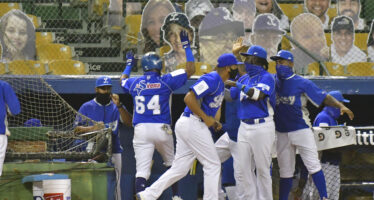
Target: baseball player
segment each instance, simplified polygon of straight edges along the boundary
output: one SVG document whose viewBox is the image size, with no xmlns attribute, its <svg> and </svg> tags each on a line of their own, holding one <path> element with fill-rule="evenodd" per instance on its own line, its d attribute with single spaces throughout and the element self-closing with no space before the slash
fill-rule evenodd
<svg viewBox="0 0 374 200">
<path fill-rule="evenodd" d="M 78 112 L 82 115 L 78 115 L 77 116 L 75 122 L 75 133 L 79 134 L 97 130 L 103 129 L 104 127 L 112 129 L 112 160 L 116 173 L 116 200 L 121 200 L 121 189 L 120 184 L 122 167 L 122 163 L 121 154 L 123 150 L 120 144 L 119 131 L 118 125 L 119 120 L 128 126 L 131 126 L 131 120 L 132 116 L 123 106 L 120 102 L 118 94 L 111 94 L 112 84 L 111 77 L 105 76 L 97 78 L 95 88 L 96 94 L 95 98 L 83 104 L 80 108 Z M 86 117 L 100 123 L 94 124 L 82 116 L 83 115 Z M 87 145 L 87 151 L 89 148 Z"/>
<path fill-rule="evenodd" d="M 338 108 L 340 109 L 340 114 L 347 113 L 351 120 L 354 116 L 351 110 L 319 88 L 311 81 L 293 73 L 293 63 L 294 59 L 292 53 L 281 49 L 276 56 L 272 56 L 271 59 L 276 61 L 276 91 L 277 97 L 275 113 L 275 120 L 277 139 L 277 156 L 280 169 L 279 200 L 287 200 L 292 186 L 292 178 L 294 174 L 296 149 L 298 150 L 303 161 L 309 172 L 312 176 L 314 182 L 318 190 L 321 199 L 327 199 L 327 195 L 325 179 L 319 160 L 313 133 L 310 128 L 311 124 L 308 118 L 308 112 L 306 108 L 307 100 L 310 100 L 313 104 L 317 106 L 322 104 Z"/>
<path fill-rule="evenodd" d="M 200 77 L 195 84 L 190 87 L 190 91 L 186 95 L 183 101 L 187 104 L 184 112 L 176 123 L 175 129 L 177 141 L 175 158 L 171 168 L 164 173 L 159 179 L 143 192 L 137 194 L 137 199 L 146 200 L 156 200 L 166 188 L 186 175 L 196 157 L 203 166 L 204 176 L 204 191 L 203 200 L 218 200 L 219 180 L 221 167 L 221 163 L 216 150 L 209 128 L 210 127 L 216 130 L 220 130 L 223 126 L 214 118 L 219 110 L 224 97 L 224 81 L 228 80 L 230 76 L 230 72 L 235 71 L 238 63 L 236 59 L 228 59 L 227 54 L 222 54 L 218 60 L 216 71 L 211 72 Z"/>
<path fill-rule="evenodd" d="M 225 89 L 225 98 L 226 102 L 225 107 L 225 115 L 226 123 L 221 126 L 223 126 L 222 131 L 225 131 L 223 135 L 215 142 L 216 149 L 219 157 L 222 163 L 222 185 L 225 189 L 228 199 L 240 199 L 240 198 L 244 192 L 245 188 L 238 188 L 243 184 L 239 184 L 242 179 L 242 175 L 240 173 L 240 169 L 237 160 L 239 152 L 238 153 L 236 142 L 237 144 L 237 138 L 238 130 L 240 122 L 238 115 L 239 100 L 234 100 L 226 94 L 228 89 Z M 246 75 L 245 69 L 239 69 L 237 70 L 231 71 L 230 80 L 236 81 L 237 80 L 239 81 L 249 75 Z M 235 58 L 233 54 L 229 56 Z M 222 195 L 223 196 L 220 192 L 220 199 Z"/>
<path fill-rule="evenodd" d="M 0 81 L 0 177 L 2 174 L 2 170 L 5 157 L 8 140 L 8 136 L 10 136 L 10 133 L 7 127 L 8 126 L 7 117 L 7 112 L 12 115 L 16 115 L 20 113 L 21 112 L 20 103 L 15 93 L 12 88 L 8 83 L 4 81 Z"/>
<path fill-rule="evenodd" d="M 170 105 L 170 100 L 172 92 L 183 86 L 191 75 L 195 73 L 194 58 L 190 46 L 187 32 L 181 30 L 180 35 L 180 40 L 185 50 L 187 60 L 186 69 L 180 69 L 161 76 L 160 73 L 162 69 L 162 61 L 160 57 L 153 52 L 147 52 L 140 61 L 145 75 L 138 77 L 128 78 L 130 74 L 133 63 L 133 55 L 128 55 L 127 65 L 121 77 L 121 85 L 125 93 L 129 93 L 132 95 L 134 104 L 134 116 L 133 120 L 134 132 L 134 137 L 133 141 L 136 163 L 136 182 L 135 180 L 136 193 L 142 192 L 145 188 L 146 181 L 150 176 L 153 154 L 155 149 L 160 153 L 164 161 L 164 166 L 170 167 L 174 158 L 174 148 L 172 132 L 170 126 L 171 122 Z M 176 196 L 176 187 L 172 187 Z"/>
<path fill-rule="evenodd" d="M 266 50 L 262 46 L 252 45 L 246 53 L 241 53 L 245 58 L 244 63 L 248 76 L 237 82 L 227 81 L 226 84 L 232 86 L 230 90 L 231 98 L 240 100 L 238 115 L 241 121 L 239 126 L 237 147 L 240 154 L 238 161 L 244 179 L 241 187 L 245 188 L 245 193 L 242 199 L 247 199 L 266 200 L 273 199 L 272 194 L 272 182 L 270 174 L 271 158 L 272 147 L 275 139 L 275 128 L 273 118 L 273 109 L 275 105 L 275 83 L 273 75 L 267 72 L 268 63 Z"/>
</svg>

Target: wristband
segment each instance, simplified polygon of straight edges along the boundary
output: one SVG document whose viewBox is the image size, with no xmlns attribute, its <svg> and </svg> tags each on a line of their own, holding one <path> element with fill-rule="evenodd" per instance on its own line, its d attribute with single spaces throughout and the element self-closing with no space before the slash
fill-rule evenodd
<svg viewBox="0 0 374 200">
<path fill-rule="evenodd" d="M 130 74 L 132 69 L 132 65 L 127 65 L 125 69 L 122 74 L 124 75 L 128 75 L 126 76 L 130 77 Z"/>
<path fill-rule="evenodd" d="M 194 57 L 191 49 L 189 46 L 185 48 L 185 50 L 186 58 L 187 62 L 194 62 Z"/>
<path fill-rule="evenodd" d="M 253 100 L 257 101 L 259 97 L 260 93 L 260 90 L 256 88 L 252 88 L 254 89 L 254 92 L 251 98 Z"/>
</svg>

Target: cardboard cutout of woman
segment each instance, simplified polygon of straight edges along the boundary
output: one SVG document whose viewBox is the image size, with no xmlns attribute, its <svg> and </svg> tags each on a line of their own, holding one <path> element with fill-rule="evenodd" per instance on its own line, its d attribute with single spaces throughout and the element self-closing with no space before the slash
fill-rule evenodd
<svg viewBox="0 0 374 200">
<path fill-rule="evenodd" d="M 10 11 L 1 17 L 0 22 L 0 38 L 2 49 L 2 55 L 1 60 L 4 62 L 9 62 L 15 60 L 34 60 L 36 55 L 35 40 L 35 28 L 33 24 L 31 19 L 24 13 L 19 10 L 15 9 Z"/>
<path fill-rule="evenodd" d="M 164 23 L 164 21 L 167 15 L 176 11 L 172 4 L 169 0 L 149 0 L 143 10 L 141 26 L 141 32 L 144 39 L 145 45 L 143 53 L 146 53 L 150 51 L 154 51 L 158 48 L 162 46 L 161 33 L 161 27 Z"/>
</svg>

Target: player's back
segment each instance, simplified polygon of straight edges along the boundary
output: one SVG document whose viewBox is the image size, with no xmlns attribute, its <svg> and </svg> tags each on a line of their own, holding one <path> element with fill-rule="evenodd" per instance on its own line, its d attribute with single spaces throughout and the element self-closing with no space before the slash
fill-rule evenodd
<svg viewBox="0 0 374 200">
<path fill-rule="evenodd" d="M 177 70 L 173 72 L 162 76 L 161 76 L 156 72 L 151 71 L 146 73 L 142 76 L 128 79 L 123 86 L 124 90 L 131 94 L 133 98 L 134 106 L 134 113 L 133 124 L 135 125 L 139 123 L 162 123 L 169 124 L 171 123 L 170 110 L 170 98 L 173 91 L 179 88 L 185 84 L 187 77 L 185 70 Z"/>
</svg>

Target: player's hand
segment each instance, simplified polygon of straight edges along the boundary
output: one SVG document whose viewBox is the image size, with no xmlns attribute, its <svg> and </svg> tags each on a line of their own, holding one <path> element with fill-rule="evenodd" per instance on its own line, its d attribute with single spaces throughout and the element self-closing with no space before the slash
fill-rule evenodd
<svg viewBox="0 0 374 200">
<path fill-rule="evenodd" d="M 180 32 L 180 37 L 181 43 L 184 49 L 189 48 L 190 48 L 190 44 L 187 31 L 183 30 Z"/>
<path fill-rule="evenodd" d="M 243 46 L 243 37 L 239 37 L 234 43 L 232 48 L 232 52 L 234 55 L 238 55 L 240 52 L 245 46 L 244 44 Z"/>
<path fill-rule="evenodd" d="M 236 82 L 231 80 L 227 80 L 227 82 L 226 80 L 224 84 L 226 85 L 224 86 L 235 87 L 236 87 Z"/>
<path fill-rule="evenodd" d="M 111 98 L 114 104 L 118 106 L 120 105 L 120 99 L 118 94 L 111 94 Z"/>
<path fill-rule="evenodd" d="M 222 125 L 219 121 L 215 121 L 214 125 L 213 126 L 213 127 L 216 132 L 221 130 L 222 129 Z"/>
<path fill-rule="evenodd" d="M 352 119 L 353 121 L 354 115 L 354 113 L 348 108 L 344 106 L 345 107 L 343 107 L 340 109 L 341 115 L 344 115 L 344 113 L 347 114 L 351 121 Z"/>
<path fill-rule="evenodd" d="M 93 131 L 100 130 L 105 128 L 105 124 L 102 122 L 97 122 L 93 127 Z"/>
</svg>

